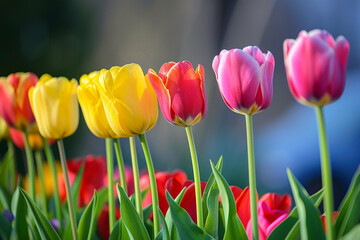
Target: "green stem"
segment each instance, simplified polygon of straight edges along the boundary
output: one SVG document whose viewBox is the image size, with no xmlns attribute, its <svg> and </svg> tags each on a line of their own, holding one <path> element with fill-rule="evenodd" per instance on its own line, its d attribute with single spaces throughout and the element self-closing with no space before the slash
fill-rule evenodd
<svg viewBox="0 0 360 240">
<path fill-rule="evenodd" d="M 197 225 L 201 228 L 203 228 L 203 213 L 201 201 L 201 190 L 200 173 L 199 171 L 198 160 L 195 145 L 193 136 L 191 126 L 186 126 L 185 128 L 188 140 L 191 155 L 192 161 L 193 170 L 195 187 L 196 204 L 197 220 Z"/>
<path fill-rule="evenodd" d="M 331 166 L 329 154 L 327 141 L 325 127 L 323 114 L 322 107 L 316 107 L 315 109 L 317 117 L 318 128 L 319 134 L 319 140 L 321 160 L 322 183 L 324 190 L 324 209 L 326 221 L 327 236 L 326 234 L 327 240 L 331 240 L 335 239 L 333 225 L 332 221 L 333 207 L 333 202 L 332 181 Z"/>
<path fill-rule="evenodd" d="M 75 218 L 75 214 L 73 204 L 71 197 L 71 193 L 69 180 L 68 171 L 66 163 L 65 149 L 63 144 L 63 140 L 58 138 L 57 142 L 60 155 L 60 160 L 65 180 L 66 195 L 67 199 L 70 221 L 72 232 L 73 240 L 77 240 L 78 239 L 77 230 L 77 226 Z"/>
<path fill-rule="evenodd" d="M 120 175 L 120 182 L 121 186 L 124 190 L 127 195 L 127 185 L 125 171 L 123 159 L 120 143 L 119 139 L 114 139 L 115 152 L 116 154 L 118 167 Z"/>
<path fill-rule="evenodd" d="M 11 140 L 9 140 L 7 141 L 8 149 L 8 153 L 7 153 L 12 160 L 11 159 L 9 168 L 10 174 L 10 183 L 9 187 L 11 193 L 12 192 L 15 190 L 16 186 L 16 169 L 15 165 L 14 150 L 14 146 Z"/>
<path fill-rule="evenodd" d="M 141 219 L 143 220 L 142 201 L 140 186 L 139 175 L 138 163 L 136 149 L 135 139 L 134 137 L 130 137 L 129 139 L 131 156 L 133 173 L 134 184 L 135 192 L 135 203 L 137 211 Z"/>
<path fill-rule="evenodd" d="M 140 140 L 143 150 L 147 166 L 150 182 L 151 191 L 152 199 L 153 216 L 154 230 L 154 238 L 155 238 L 160 230 L 160 225 L 158 211 L 159 204 L 157 188 L 156 181 L 155 173 L 152 160 L 149 149 L 145 134 L 140 134 L 139 136 Z"/>
<path fill-rule="evenodd" d="M 112 139 L 108 138 L 106 140 L 106 155 L 107 163 L 108 183 L 108 194 L 109 214 L 109 232 L 111 233 L 112 230 L 115 224 L 115 219 L 116 221 L 115 214 L 115 205 L 113 185 L 114 180 L 113 173 L 114 173 L 113 166 L 113 154 L 112 143 Z"/>
<path fill-rule="evenodd" d="M 33 155 L 29 142 L 28 137 L 28 133 L 25 131 L 23 134 L 25 145 L 25 150 L 27 159 L 28 171 L 29 186 L 30 194 L 31 198 L 35 201 L 36 201 L 35 196 L 35 169 L 34 164 Z"/>
<path fill-rule="evenodd" d="M 62 221 L 61 204 L 58 186 L 57 175 L 57 171 L 54 158 L 53 153 L 50 146 L 45 138 L 41 138 L 43 139 L 45 153 L 52 175 L 52 179 L 54 187 L 54 195 L 55 209 L 56 217 L 59 221 L 59 232 L 62 232 L 62 225 L 63 225 Z"/>
<path fill-rule="evenodd" d="M 47 207 L 46 192 L 44 175 L 43 164 L 43 159 L 42 154 L 40 150 L 36 150 L 35 153 L 35 158 L 37 167 L 38 175 L 40 179 L 40 183 L 41 187 L 40 191 L 41 193 L 41 199 L 42 209 L 44 212 L 45 216 L 47 216 Z"/>
<path fill-rule="evenodd" d="M 249 182 L 250 196 L 250 203 L 251 217 L 253 236 L 253 240 L 257 240 L 259 239 L 258 230 L 258 226 L 257 205 L 256 182 L 255 165 L 254 153 L 253 134 L 252 120 L 252 116 L 251 114 L 245 114 L 246 122 L 247 141 L 248 161 Z"/>
</svg>

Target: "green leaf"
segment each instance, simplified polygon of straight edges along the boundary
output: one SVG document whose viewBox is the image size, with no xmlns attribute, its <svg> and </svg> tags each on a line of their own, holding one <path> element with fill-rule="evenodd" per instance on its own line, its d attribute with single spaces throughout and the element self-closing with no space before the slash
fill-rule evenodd
<svg viewBox="0 0 360 240">
<path fill-rule="evenodd" d="M 102 188 L 97 194 L 96 214 L 96 218 L 98 218 L 104 206 L 107 201 L 108 197 L 108 188 L 106 187 Z"/>
<path fill-rule="evenodd" d="M 224 214 L 225 222 L 225 227 L 224 240 L 243 239 L 248 239 L 247 235 L 243 226 L 237 214 L 235 200 L 228 184 L 224 178 L 214 166 L 212 162 L 210 162 L 215 178 L 217 184 L 219 189 L 222 200 Z"/>
<path fill-rule="evenodd" d="M 60 239 L 59 235 L 57 233 L 51 225 L 50 223 L 44 215 L 41 210 L 30 197 L 22 188 L 19 188 L 20 192 L 25 199 L 27 203 L 27 205 L 32 215 L 40 234 L 42 239 Z"/>
<path fill-rule="evenodd" d="M 206 219 L 208 214 L 208 210 L 207 205 L 208 194 L 212 186 L 214 181 L 215 181 L 213 172 L 211 174 L 208 180 L 205 188 L 203 193 L 202 200 L 202 204 L 204 219 Z M 216 167 L 220 173 L 222 171 L 223 163 L 223 157 L 221 156 L 218 161 L 216 165 Z"/>
<path fill-rule="evenodd" d="M 6 155 L 5 155 L 0 163 L 1 163 L 0 168 L 0 186 L 4 188 L 5 189 L 9 189 L 8 183 L 9 183 L 10 165 L 10 161 L 14 161 L 14 160 L 11 153 L 10 155 L 10 151 L 7 151 Z"/>
<path fill-rule="evenodd" d="M 14 219 L 14 227 L 12 233 L 12 238 L 15 239 L 25 239 L 23 240 L 29 239 L 28 228 L 28 224 L 26 220 L 27 206 L 27 204 L 24 197 L 23 196 L 20 192 L 19 187 L 15 190 L 11 203 L 11 210 L 15 218 Z"/>
<path fill-rule="evenodd" d="M 2 211 L 4 209 L 10 210 L 10 201 L 11 197 L 7 190 L 5 189 L 1 186 L 0 187 L 0 207 L 1 205 L 0 210 Z"/>
<path fill-rule="evenodd" d="M 150 216 L 152 212 L 152 204 L 149 205 L 144 208 L 143 209 L 143 213 L 144 221 L 146 221 Z"/>
<path fill-rule="evenodd" d="M 270 234 L 267 239 L 268 240 L 288 239 L 287 240 L 293 239 L 297 239 L 296 236 L 298 236 L 300 232 L 299 217 L 298 219 L 297 207 L 295 206 L 286 219 L 279 224 Z M 314 194 L 309 198 L 316 204 L 313 204 L 317 207 L 319 206 L 323 198 L 323 188 L 316 193 Z"/>
<path fill-rule="evenodd" d="M 287 171 L 293 194 L 295 200 L 300 221 L 300 230 L 302 239 L 319 239 L 319 240 L 323 239 L 325 240 L 325 236 L 322 224 L 320 218 L 320 213 L 318 209 L 314 206 L 314 202 L 309 198 L 307 192 L 295 178 L 292 174 L 289 168 Z"/>
<path fill-rule="evenodd" d="M 166 223 L 167 224 L 170 236 L 170 239 L 175 240 L 179 239 L 180 237 L 177 232 L 176 228 L 173 222 L 171 215 L 170 208 L 169 208 L 167 212 L 165 217 Z M 184 196 L 186 189 L 186 187 L 185 186 L 175 199 L 175 201 L 179 206 Z"/>
<path fill-rule="evenodd" d="M 134 239 L 143 239 L 143 240 L 147 239 L 151 240 L 147 232 L 143 222 L 140 218 L 134 206 L 129 199 L 124 191 L 120 186 L 121 185 L 117 184 L 117 189 L 118 195 L 120 202 L 120 211 L 122 220 L 126 228 L 133 238 Z"/>
<path fill-rule="evenodd" d="M 121 239 L 121 222 L 120 224 L 121 219 L 117 220 L 110 234 L 109 239 L 110 240 L 116 240 Z"/>
<path fill-rule="evenodd" d="M 0 239 L 9 239 L 12 229 L 11 225 L 5 216 L 1 213 L 0 216 Z"/>
<path fill-rule="evenodd" d="M 351 205 L 355 200 L 353 199 L 357 198 L 356 194 L 358 190 L 357 190 L 360 185 L 360 167 L 355 174 L 353 178 L 349 188 L 339 208 L 338 215 L 335 222 L 334 229 L 335 227 L 335 232 L 337 232 L 337 237 L 341 237 L 342 236 L 346 233 L 345 230 L 351 228 L 351 226 L 347 227 L 348 221 L 344 220 L 347 218 L 348 220 L 353 211 L 354 212 Z"/>
<path fill-rule="evenodd" d="M 356 225 L 353 229 L 352 227 L 352 230 L 343 237 L 342 236 L 341 240 L 358 240 L 360 235 L 360 224 Z"/>
<path fill-rule="evenodd" d="M 161 211 L 159 207 L 158 208 L 158 213 L 160 218 L 161 226 L 162 224 L 162 229 L 158 234 L 155 239 L 156 240 L 171 240 L 170 235 L 166 221 L 164 216 Z"/>
<path fill-rule="evenodd" d="M 80 188 L 83 174 L 84 170 L 85 162 L 83 162 L 80 169 L 77 174 L 75 179 L 71 188 L 71 197 L 73 204 L 75 212 L 75 215 L 77 215 L 78 204 Z"/>
<path fill-rule="evenodd" d="M 219 190 L 216 183 L 217 182 L 213 182 L 211 189 L 208 194 L 207 196 L 207 200 L 208 216 L 207 216 L 204 229 L 207 232 L 211 235 L 216 239 L 218 239 L 218 227 L 219 221 L 218 223 L 219 215 Z"/>
<path fill-rule="evenodd" d="M 196 225 L 192 220 L 188 213 L 176 203 L 167 190 L 166 192 L 166 197 L 169 204 L 169 207 L 171 215 L 173 222 L 175 225 L 179 235 L 181 239 L 191 239 L 204 240 L 215 239 L 207 233 Z"/>
<path fill-rule="evenodd" d="M 86 240 L 86 239 L 90 240 L 93 233 L 96 213 L 97 201 L 97 194 L 94 190 L 94 194 L 92 199 L 90 203 L 86 208 L 83 213 L 80 220 L 78 228 L 78 235 L 80 240 Z"/>
</svg>

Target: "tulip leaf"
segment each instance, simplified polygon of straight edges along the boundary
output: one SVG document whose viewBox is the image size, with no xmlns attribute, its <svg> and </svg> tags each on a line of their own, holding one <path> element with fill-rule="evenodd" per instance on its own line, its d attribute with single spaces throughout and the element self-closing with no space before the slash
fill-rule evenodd
<svg viewBox="0 0 360 240">
<path fill-rule="evenodd" d="M 166 196 L 169 206 L 169 208 L 173 222 L 176 228 L 181 239 L 189 239 L 206 240 L 215 239 L 207 233 L 196 225 L 192 220 L 188 213 L 176 203 L 169 193 L 170 192 L 166 191 Z"/>
<path fill-rule="evenodd" d="M 355 203 L 355 199 L 357 198 L 356 194 L 358 190 L 357 190 L 360 185 L 360 167 L 355 174 L 353 178 L 349 188 L 339 208 L 339 212 L 335 222 L 334 229 L 335 227 L 335 232 L 337 232 L 337 237 L 341 237 L 342 236 L 346 233 L 345 230 L 351 228 L 351 226 L 347 227 L 348 223 L 349 222 L 345 219 L 353 218 L 349 215 L 353 214 L 357 214 L 353 211 L 351 204 Z"/>
<path fill-rule="evenodd" d="M 218 229 L 219 209 L 219 190 L 216 183 L 217 182 L 213 182 L 212 186 L 207 196 L 207 202 L 208 214 L 206 220 L 204 229 L 207 232 L 211 235 L 216 239 L 218 239 Z"/>
<path fill-rule="evenodd" d="M 20 188 L 18 187 L 15 191 L 12 198 L 11 205 L 11 210 L 14 215 L 14 227 L 12 233 L 12 238 L 15 239 L 25 239 L 23 240 L 29 239 L 28 228 L 27 229 L 28 224 L 26 220 L 27 204 L 25 199 L 21 193 L 20 192 Z"/>
<path fill-rule="evenodd" d="M 164 216 L 159 207 L 158 208 L 158 213 L 160 218 L 161 226 L 162 224 L 162 229 L 158 234 L 155 239 L 156 240 L 171 240 L 167 224 Z"/>
<path fill-rule="evenodd" d="M 298 219 L 297 207 L 295 206 L 286 219 L 279 224 L 270 234 L 267 239 L 268 240 L 286 239 L 288 240 L 292 239 L 296 239 L 296 236 L 300 237 L 299 235 L 300 231 L 299 218 Z M 319 206 L 323 198 L 323 188 L 316 193 L 314 194 L 309 198 L 316 204 L 313 204 L 317 207 Z"/>
<path fill-rule="evenodd" d="M 248 239 L 247 235 L 243 226 L 237 214 L 234 196 L 233 195 L 228 184 L 224 178 L 214 166 L 212 162 L 211 163 L 212 170 L 214 174 L 216 182 L 218 186 L 222 200 L 223 208 L 224 212 L 225 226 L 225 230 L 223 239 L 225 240 L 230 239 L 228 240 L 237 239 Z"/>
<path fill-rule="evenodd" d="M 0 186 L 4 188 L 4 189 L 8 189 L 9 187 L 8 185 L 9 181 L 10 165 L 10 161 L 14 161 L 10 153 L 10 151 L 9 150 L 3 158 L 0 165 Z"/>
<path fill-rule="evenodd" d="M 203 215 L 206 220 L 208 213 L 207 202 L 208 194 L 213 184 L 214 180 L 214 175 L 212 172 L 208 180 L 205 188 L 203 193 L 202 200 Z M 218 161 L 216 165 L 216 167 L 220 173 L 222 171 L 223 163 L 223 157 L 221 156 Z"/>
<path fill-rule="evenodd" d="M 120 202 L 120 211 L 122 220 L 129 234 L 130 235 L 131 235 L 133 239 L 144 239 L 142 240 L 150 239 L 143 222 L 140 218 L 134 206 L 129 199 L 124 191 L 120 186 L 121 185 L 117 184 L 117 189 L 118 195 Z"/>
<path fill-rule="evenodd" d="M 95 218 L 98 218 L 104 206 L 108 199 L 108 188 L 106 187 L 104 187 L 97 193 L 96 216 Z"/>
<path fill-rule="evenodd" d="M 345 236 L 340 239 L 341 240 L 358 240 L 360 235 L 360 224 L 357 225 L 348 232 Z"/>
<path fill-rule="evenodd" d="M 10 223 L 5 216 L 1 213 L 0 216 L 0 239 L 9 239 L 11 234 L 12 228 Z"/>
<path fill-rule="evenodd" d="M 75 179 L 72 185 L 71 192 L 71 197 L 73 204 L 75 212 L 75 214 L 76 216 L 78 203 L 81 184 L 83 174 L 85 165 L 85 163 L 84 161 L 81 165 L 81 167 L 77 174 Z"/>
<path fill-rule="evenodd" d="M 0 207 L 1 205 L 0 210 L 1 210 L 5 209 L 10 210 L 10 201 L 11 197 L 7 190 L 5 190 L 1 185 L 0 187 Z"/>
<path fill-rule="evenodd" d="M 144 208 L 143 209 L 143 213 L 144 221 L 146 221 L 150 216 L 152 212 L 152 204 L 149 205 Z"/>
<path fill-rule="evenodd" d="M 78 228 L 78 235 L 80 240 L 86 240 L 86 239 L 90 240 L 93 234 L 95 218 L 96 214 L 97 202 L 97 194 L 94 190 L 94 194 L 92 199 L 84 211 L 81 217 Z"/>
<path fill-rule="evenodd" d="M 170 236 L 170 239 L 174 240 L 179 239 L 179 235 L 178 234 L 175 226 L 172 219 L 170 209 L 170 207 L 167 212 L 165 217 L 166 223 L 167 224 Z M 186 189 L 186 187 L 185 186 L 175 199 L 175 201 L 179 206 L 184 196 Z"/>
<path fill-rule="evenodd" d="M 30 197 L 22 188 L 19 188 L 20 191 L 22 195 L 25 199 L 28 207 L 30 211 L 31 212 L 37 228 L 39 232 L 42 239 L 60 239 L 59 235 L 57 233 L 46 218 L 41 210 Z"/>
<path fill-rule="evenodd" d="M 110 234 L 109 239 L 110 240 L 116 240 L 121 239 L 121 219 L 117 220 Z"/>
<path fill-rule="evenodd" d="M 320 213 L 318 209 L 314 206 L 314 202 L 309 198 L 307 192 L 295 178 L 292 174 L 288 168 L 288 175 L 293 194 L 296 204 L 300 222 L 300 227 L 301 237 L 304 239 L 320 239 L 318 240 L 325 239 L 325 235 L 322 224 L 320 218 Z"/>
</svg>

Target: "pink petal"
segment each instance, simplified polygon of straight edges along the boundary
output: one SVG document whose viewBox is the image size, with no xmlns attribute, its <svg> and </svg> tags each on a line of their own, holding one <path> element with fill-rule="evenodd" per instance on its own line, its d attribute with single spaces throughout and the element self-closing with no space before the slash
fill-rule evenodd
<svg viewBox="0 0 360 240">
<path fill-rule="evenodd" d="M 159 76 L 162 80 L 165 86 L 167 79 L 167 74 L 171 68 L 172 67 L 177 63 L 174 62 L 168 62 L 170 63 L 166 63 L 162 65 L 159 71 Z"/>
<path fill-rule="evenodd" d="M 270 104 L 272 100 L 273 92 L 273 74 L 274 70 L 275 62 L 273 55 L 269 51 L 266 56 L 264 64 L 261 66 L 262 80 L 260 87 L 261 87 L 262 97 L 262 101 L 260 102 L 259 100 L 258 105 L 261 106 L 261 110 L 266 109 Z"/>
</svg>

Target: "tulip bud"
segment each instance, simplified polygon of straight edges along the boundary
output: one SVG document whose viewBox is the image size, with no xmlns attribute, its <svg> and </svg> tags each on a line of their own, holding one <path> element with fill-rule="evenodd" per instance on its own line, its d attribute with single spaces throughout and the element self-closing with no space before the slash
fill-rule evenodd
<svg viewBox="0 0 360 240">
<path fill-rule="evenodd" d="M 57 139 L 64 138 L 73 134 L 78 127 L 79 119 L 79 110 L 76 91 L 77 87 L 77 82 L 74 78 L 70 81 L 64 77 L 54 78 L 47 74 L 44 74 L 36 85 L 29 90 L 29 97 L 32 109 L 34 113 L 38 126 L 41 135 L 48 139 Z"/>
<path fill-rule="evenodd" d="M 219 55 L 214 58 L 212 66 L 215 73 L 220 92 L 225 103 L 233 112 L 244 114 L 254 114 L 267 108 L 271 103 L 273 92 L 273 88 L 272 84 L 275 61 L 273 56 L 270 51 L 265 54 L 256 46 L 253 46 L 242 49 L 223 50 Z"/>
<path fill-rule="evenodd" d="M 205 117 L 207 109 L 207 103 L 204 82 L 204 70 L 202 65 L 199 64 L 195 72 L 191 63 L 186 61 L 176 63 L 172 62 L 163 64 L 159 71 L 158 76 L 154 70 L 149 69 L 148 73 L 149 79 L 158 97 L 161 110 L 166 120 L 172 124 L 180 126 L 193 126 Z"/>
<path fill-rule="evenodd" d="M 28 94 L 29 89 L 37 83 L 38 79 L 36 75 L 32 73 L 15 73 L 10 75 L 6 78 L 0 78 L 0 115 L 6 122 L 9 126 L 14 127 L 23 131 L 26 131 L 35 120 L 34 116 L 31 109 L 29 101 Z"/>
<path fill-rule="evenodd" d="M 339 36 L 335 41 L 330 33 L 324 30 L 313 30 L 308 33 L 305 31 L 300 32 L 297 40 L 289 39 L 285 40 L 283 45 L 284 51 L 284 60 L 289 87 L 295 99 L 301 103 L 310 106 L 317 106 L 321 107 L 330 103 L 336 100 L 342 95 L 345 85 L 346 66 L 349 50 L 349 43 L 343 36 Z"/>
<path fill-rule="evenodd" d="M 96 86 L 99 82 L 99 72 L 93 72 L 88 75 L 83 75 L 80 79 L 80 84 L 77 89 L 78 97 L 79 102 L 87 125 L 91 132 L 96 136 L 102 138 L 119 138 L 112 130 L 108 122 L 106 117 L 105 112 L 102 101 L 100 95 Z"/>
<path fill-rule="evenodd" d="M 99 78 L 98 88 L 104 108 L 107 120 L 113 132 L 119 137 L 130 137 L 145 133 L 155 126 L 157 119 L 158 111 L 156 95 L 146 75 L 145 77 L 142 70 L 138 64 L 128 64 L 121 67 L 114 66 L 109 70 L 101 70 Z"/>
</svg>

